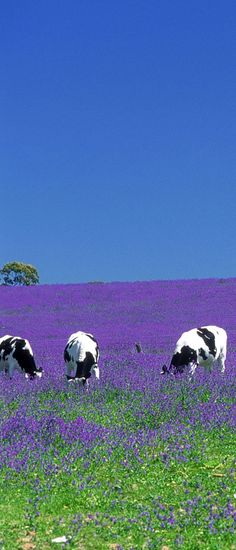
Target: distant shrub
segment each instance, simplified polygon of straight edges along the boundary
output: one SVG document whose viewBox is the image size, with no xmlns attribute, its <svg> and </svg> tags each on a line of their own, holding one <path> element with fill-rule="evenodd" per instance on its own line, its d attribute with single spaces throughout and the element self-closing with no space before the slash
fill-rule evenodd
<svg viewBox="0 0 236 550">
<path fill-rule="evenodd" d="M 4 265 L 0 270 L 0 277 L 2 285 L 11 286 L 22 286 L 26 285 L 27 286 L 37 284 L 39 283 L 39 276 L 36 268 L 30 264 L 26 264 L 21 262 L 14 261 Z"/>
</svg>

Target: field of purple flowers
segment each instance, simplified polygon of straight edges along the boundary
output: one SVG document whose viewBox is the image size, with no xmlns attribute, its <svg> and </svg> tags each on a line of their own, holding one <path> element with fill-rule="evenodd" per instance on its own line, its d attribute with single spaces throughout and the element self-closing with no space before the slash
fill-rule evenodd
<svg viewBox="0 0 236 550">
<path fill-rule="evenodd" d="M 9 334 L 27 338 L 32 345 L 37 365 L 43 367 L 45 376 L 40 380 L 28 381 L 15 371 L 13 380 L 8 380 L 4 374 L 0 374 L 0 485 L 1 489 L 0 548 L 45 549 L 58 546 L 82 549 L 170 549 L 177 548 L 236 549 L 236 471 L 235 467 L 236 385 L 236 279 L 218 280 L 62 285 L 26 287 L 0 287 L 0 335 Z M 215 370 L 212 374 L 197 368 L 194 381 L 189 382 L 184 374 L 175 380 L 160 375 L 162 365 L 170 360 L 175 342 L 184 330 L 207 324 L 223 326 L 228 334 L 228 349 L 225 375 Z M 63 353 L 68 336 L 78 330 L 94 333 L 100 347 L 100 381 L 91 380 L 89 392 L 66 384 Z M 141 343 L 142 353 L 136 353 L 135 342 Z M 52 542 L 62 536 L 61 542 Z"/>
</svg>

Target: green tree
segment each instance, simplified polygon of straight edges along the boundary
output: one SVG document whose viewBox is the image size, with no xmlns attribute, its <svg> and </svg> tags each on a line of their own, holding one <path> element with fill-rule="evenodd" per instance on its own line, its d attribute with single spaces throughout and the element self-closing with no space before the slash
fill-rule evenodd
<svg viewBox="0 0 236 550">
<path fill-rule="evenodd" d="M 13 262 L 5 264 L 0 270 L 1 285 L 14 286 L 18 286 L 38 284 L 39 282 L 39 276 L 36 268 L 30 264 L 26 264 L 21 262 L 13 261 Z"/>
</svg>

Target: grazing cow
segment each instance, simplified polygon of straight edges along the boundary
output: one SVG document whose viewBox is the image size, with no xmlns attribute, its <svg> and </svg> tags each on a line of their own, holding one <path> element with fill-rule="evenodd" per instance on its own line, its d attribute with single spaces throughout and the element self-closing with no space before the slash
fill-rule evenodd
<svg viewBox="0 0 236 550">
<path fill-rule="evenodd" d="M 9 374 L 9 377 L 12 378 L 13 373 L 15 369 L 25 373 L 25 377 L 32 379 L 36 376 L 41 377 L 42 375 L 42 368 L 37 368 L 35 362 L 32 349 L 28 341 L 28 340 L 15 336 L 6 335 L 0 338 L 0 371 L 4 371 Z"/>
<path fill-rule="evenodd" d="M 64 352 L 64 358 L 66 366 L 67 380 L 78 382 L 81 384 L 88 386 L 88 379 L 93 373 L 98 380 L 99 378 L 99 369 L 98 365 L 99 353 L 99 349 L 97 341 L 91 334 L 80 331 L 71 335 L 66 345 Z M 71 370 L 75 371 L 75 376 L 71 376 Z"/>
<path fill-rule="evenodd" d="M 192 377 L 198 365 L 206 367 L 210 372 L 214 363 L 218 363 L 223 374 L 225 369 L 225 365 L 227 346 L 227 334 L 225 330 L 216 326 L 204 326 L 200 328 L 195 328 L 183 333 L 177 342 L 169 368 L 164 364 L 161 374 L 170 373 L 171 371 L 175 374 L 184 372 L 185 367 L 189 367 L 190 378 Z"/>
</svg>

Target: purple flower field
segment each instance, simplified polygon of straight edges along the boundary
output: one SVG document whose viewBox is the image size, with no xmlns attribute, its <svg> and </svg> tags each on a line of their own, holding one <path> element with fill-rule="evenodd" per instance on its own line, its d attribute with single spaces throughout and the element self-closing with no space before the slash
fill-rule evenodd
<svg viewBox="0 0 236 550">
<path fill-rule="evenodd" d="M 166 383 L 160 375 L 162 364 L 170 360 L 175 342 L 182 332 L 196 326 L 212 324 L 224 327 L 228 334 L 228 350 L 224 380 L 218 371 L 211 375 L 198 369 L 195 381 L 209 384 L 213 387 L 232 385 L 235 375 L 236 341 L 236 280 L 213 280 L 166 282 L 59 285 L 31 287 L 0 287 L 1 312 L 0 335 L 8 334 L 17 335 L 29 339 L 33 349 L 37 364 L 44 368 L 44 378 L 31 385 L 16 373 L 12 382 L 6 381 L 4 376 L 0 376 L 0 395 L 4 402 L 11 400 L 19 395 L 33 393 L 50 389 L 65 389 L 65 372 L 63 360 L 63 351 L 69 335 L 79 329 L 93 333 L 99 342 L 101 380 L 98 387 L 108 384 L 118 388 L 127 388 L 143 392 L 150 391 L 155 399 Z M 135 347 L 135 342 L 141 343 L 143 353 L 137 354 Z M 199 411 L 200 416 L 205 415 L 204 411 Z"/>
<path fill-rule="evenodd" d="M 94 334 L 98 340 L 101 352 L 101 384 L 109 384 L 120 387 L 143 391 L 153 389 L 154 395 L 162 382 L 159 375 L 162 364 L 169 361 L 175 342 L 182 332 L 196 326 L 212 324 L 224 327 L 228 334 L 228 346 L 227 365 L 225 379 L 231 379 L 235 373 L 236 335 L 236 279 L 227 280 L 210 280 L 166 282 L 93 284 L 69 285 L 50 285 L 30 287 L 0 287 L 1 318 L 0 323 L 0 334 L 18 335 L 29 339 L 38 365 L 43 367 L 45 372 L 44 378 L 35 388 L 31 385 L 30 391 L 43 391 L 52 386 L 58 389 L 64 388 L 63 350 L 69 335 L 78 330 L 88 331 Z M 12 383 L 11 388 L 1 376 L 1 394 L 4 400 L 12 398 L 19 391 L 24 393 L 29 391 L 28 385 L 17 377 L 17 384 Z M 137 355 L 134 342 L 141 342 L 143 354 Z"/>
<path fill-rule="evenodd" d="M 7 378 L 4 373 L 0 373 L 0 399 L 2 411 L 0 419 L 0 469 L 5 480 L 25 472 L 42 471 L 50 481 L 48 487 L 49 494 L 56 475 L 71 477 L 78 460 L 83 460 L 83 469 L 73 481 L 73 491 L 94 491 L 93 463 L 106 464 L 115 456 L 125 476 L 129 476 L 137 466 L 157 463 L 157 469 L 183 468 L 193 463 L 201 469 L 205 463 L 214 473 L 219 464 L 214 458 L 214 430 L 218 434 L 234 434 L 236 424 L 235 378 L 236 370 L 236 279 L 224 280 L 174 281 L 170 282 L 102 283 L 24 287 L 0 287 L 0 335 L 9 334 L 27 338 L 32 346 L 37 366 L 44 369 L 43 379 L 30 381 L 15 371 L 12 381 Z M 219 477 L 216 491 L 222 498 L 215 509 L 217 497 L 210 490 L 207 503 L 200 490 L 178 508 L 166 504 L 163 495 L 152 493 L 150 508 L 133 510 L 129 521 L 142 523 L 149 533 L 144 539 L 150 541 L 148 548 L 162 548 L 153 544 L 152 531 L 178 528 L 175 543 L 176 548 L 182 545 L 181 531 L 194 521 L 212 534 L 236 532 L 235 461 L 231 451 L 226 452 L 227 479 L 231 480 L 224 495 L 224 479 Z M 162 365 L 169 362 L 175 343 L 182 332 L 203 325 L 217 325 L 226 329 L 228 336 L 228 349 L 224 376 L 216 369 L 210 374 L 199 367 L 191 383 L 184 374 L 175 379 L 159 375 Z M 68 336 L 79 330 L 90 332 L 97 338 L 100 349 L 100 381 L 91 379 L 89 392 L 66 384 L 63 352 Z M 28 517 L 29 521 L 41 514 L 39 488 L 39 496 L 29 508 Z M 119 483 L 113 480 L 108 497 L 119 503 Z M 81 527 L 81 516 L 70 517 L 74 537 Z M 96 527 L 103 524 L 98 515 L 92 513 L 90 523 Z M 141 343 L 142 353 L 136 353 L 135 342 Z M 207 511 L 202 526 L 201 511 L 204 506 Z M 212 453 L 208 447 L 208 432 L 212 441 Z M 111 518 L 112 503 L 108 505 L 107 514 Z M 48 495 L 45 489 L 43 499 L 47 506 Z M 184 506 L 184 519 L 180 513 Z"/>
</svg>

